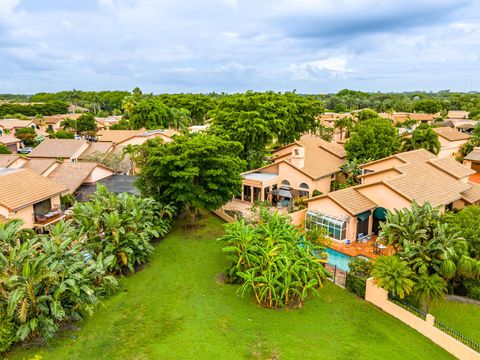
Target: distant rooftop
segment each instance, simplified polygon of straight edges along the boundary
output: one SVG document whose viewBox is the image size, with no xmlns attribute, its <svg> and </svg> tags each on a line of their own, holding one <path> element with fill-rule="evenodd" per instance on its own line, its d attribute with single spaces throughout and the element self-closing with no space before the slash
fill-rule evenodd
<svg viewBox="0 0 480 360">
<path fill-rule="evenodd" d="M 242 175 L 244 179 L 252 180 L 256 180 L 263 181 L 272 180 L 278 177 L 279 176 L 278 174 L 266 173 L 260 173 L 256 172 L 254 173 L 249 173 Z"/>
</svg>

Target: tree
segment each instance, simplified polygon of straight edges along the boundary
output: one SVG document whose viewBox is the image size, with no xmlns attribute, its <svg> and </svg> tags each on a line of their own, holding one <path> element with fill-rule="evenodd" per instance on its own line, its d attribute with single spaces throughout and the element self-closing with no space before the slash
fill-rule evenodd
<svg viewBox="0 0 480 360">
<path fill-rule="evenodd" d="M 413 293 L 417 300 L 424 304 L 424 309 L 425 313 L 428 313 L 432 301 L 439 300 L 443 299 L 447 291 L 447 285 L 445 281 L 437 274 L 427 275 L 429 274 L 423 274 L 417 278 L 416 283 L 413 290 Z"/>
<path fill-rule="evenodd" d="M 136 171 L 136 166 L 138 166 L 139 162 L 139 158 L 138 158 L 141 154 L 139 145 L 135 145 L 129 144 L 123 148 L 122 153 L 122 159 L 128 158 L 128 159 L 130 163 L 130 169 L 129 171 L 133 174 L 131 175 L 135 175 Z"/>
<path fill-rule="evenodd" d="M 94 115 L 91 113 L 85 113 L 80 116 L 76 121 L 76 130 L 80 133 L 95 133 L 97 128 L 97 126 Z"/>
<path fill-rule="evenodd" d="M 62 120 L 61 124 L 60 124 L 63 130 L 66 130 L 77 131 L 77 121 L 74 119 L 66 118 Z"/>
<path fill-rule="evenodd" d="M 11 154 L 11 152 L 5 145 L 1 144 L 0 145 L 0 154 Z"/>
<path fill-rule="evenodd" d="M 448 224 L 466 240 L 470 256 L 480 261 L 480 238 L 478 234 L 480 227 L 480 205 L 473 205 L 471 206 L 467 206 L 457 213 L 453 212 L 449 212 L 443 216 L 443 221 Z"/>
<path fill-rule="evenodd" d="M 410 137 L 406 137 L 402 139 L 401 151 L 409 151 L 418 149 L 422 148 L 435 154 L 439 153 L 441 149 L 441 145 L 437 135 L 430 126 L 426 124 L 422 124 L 416 129 L 412 133 Z"/>
<path fill-rule="evenodd" d="M 87 156 L 85 160 L 98 163 L 107 167 L 114 170 L 115 172 L 124 173 L 130 171 L 130 165 L 129 161 L 125 160 L 124 156 L 121 153 L 113 152 L 104 153 L 99 151 L 95 151 Z"/>
<path fill-rule="evenodd" d="M 153 197 L 163 203 L 172 203 L 187 207 L 191 215 L 192 225 L 195 221 L 198 208 L 203 208 L 209 210 L 217 209 L 239 193 L 242 182 L 240 173 L 244 166 L 244 162 L 238 158 L 242 148 L 240 143 L 221 139 L 213 135 L 202 134 L 186 135 L 175 137 L 173 142 L 165 143 L 148 141 L 142 149 L 147 152 L 140 171 L 138 185 L 143 194 Z"/>
<path fill-rule="evenodd" d="M 25 128 L 20 128 L 16 130 L 15 135 L 17 138 L 23 141 L 24 145 L 29 146 L 31 146 L 35 144 L 36 134 L 35 130 L 33 128 L 27 127 Z"/>
<path fill-rule="evenodd" d="M 186 109 L 182 108 L 179 109 L 175 108 L 171 108 L 170 110 L 171 114 L 171 118 L 170 127 L 171 127 L 178 131 L 179 130 L 185 130 L 190 124 L 192 120 L 190 116 L 190 112 Z"/>
<path fill-rule="evenodd" d="M 209 132 L 225 139 L 239 141 L 244 147 L 239 157 L 247 162 L 249 168 L 254 168 L 262 165 L 266 148 L 275 141 L 280 145 L 285 145 L 299 139 L 305 132 L 315 132 L 320 125 L 316 118 L 324 110 L 321 102 L 314 97 L 302 96 L 292 93 L 279 94 L 272 92 L 258 93 L 249 91 L 243 94 L 230 95 L 221 97 L 217 102 L 217 107 L 209 113 L 212 119 Z"/>
<path fill-rule="evenodd" d="M 362 175 L 362 170 L 359 168 L 360 164 L 358 160 L 354 159 L 346 161 L 340 168 L 342 174 L 344 175 L 346 179 L 346 183 L 350 186 L 359 184 L 359 181 L 358 176 Z"/>
<path fill-rule="evenodd" d="M 393 127 L 391 123 L 387 120 L 379 118 L 375 118 L 359 122 L 354 128 L 350 138 L 345 145 L 345 149 L 349 159 L 356 159 L 362 162 L 369 160 L 375 160 L 389 156 L 398 151 L 400 143 L 398 136 L 397 129 Z"/>
<path fill-rule="evenodd" d="M 260 222 L 258 226 L 248 224 L 243 220 L 227 225 L 225 235 L 218 240 L 223 246 L 223 250 L 231 264 L 227 272 L 228 281 L 242 283 L 238 291 L 242 295 L 248 292 L 253 292 L 256 302 L 260 305 L 270 308 L 301 306 L 309 294 L 316 294 L 326 279 L 327 272 L 322 264 L 326 259 L 325 248 L 310 241 L 302 235 L 300 230 L 291 224 L 289 218 L 277 213 L 271 214 L 263 207 L 260 212 Z"/>
<path fill-rule="evenodd" d="M 58 139 L 74 139 L 75 137 L 76 136 L 72 133 L 64 130 L 58 130 L 54 135 L 55 138 Z"/>
<path fill-rule="evenodd" d="M 424 99 L 418 101 L 414 103 L 414 110 L 417 112 L 421 112 L 429 114 L 434 114 L 440 112 L 443 108 L 443 106 L 441 102 L 437 100 L 429 99 Z"/>
<path fill-rule="evenodd" d="M 146 129 L 168 128 L 171 120 L 171 116 L 170 109 L 157 99 L 149 98 L 140 101 L 134 105 L 129 113 L 129 118 L 130 124 L 133 129 L 148 128 Z"/>
<path fill-rule="evenodd" d="M 340 130 L 340 139 L 344 138 L 343 137 L 343 132 L 346 128 L 346 133 L 345 137 L 349 137 L 354 125 L 353 119 L 350 117 L 343 117 L 336 120 L 335 119 L 334 126 L 335 128 Z"/>
<path fill-rule="evenodd" d="M 127 112 L 127 114 L 130 114 L 134 106 L 142 99 L 143 95 L 143 94 L 140 88 L 136 87 L 132 90 L 132 94 L 128 95 L 123 98 L 121 106 L 123 110 Z"/>
<path fill-rule="evenodd" d="M 376 260 L 371 273 L 375 280 L 377 285 L 390 292 L 395 296 L 397 296 L 402 299 L 406 296 L 412 293 L 415 283 L 413 279 L 414 274 L 410 268 L 408 263 L 395 256 L 383 256 Z"/>
<path fill-rule="evenodd" d="M 358 121 L 363 121 L 378 118 L 379 116 L 379 114 L 375 111 L 371 109 L 367 108 L 365 109 L 363 109 L 356 114 Z"/>
<path fill-rule="evenodd" d="M 81 96 L 81 94 L 79 90 L 73 89 L 73 90 L 69 92 L 69 99 L 72 105 L 73 103 L 74 107 L 73 113 L 75 113 L 76 107 L 78 106 L 78 102 Z"/>
</svg>

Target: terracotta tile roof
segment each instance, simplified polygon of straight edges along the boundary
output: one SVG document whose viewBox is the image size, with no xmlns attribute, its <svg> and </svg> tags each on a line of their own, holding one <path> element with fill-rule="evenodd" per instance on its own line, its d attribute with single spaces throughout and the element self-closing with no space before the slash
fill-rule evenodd
<svg viewBox="0 0 480 360">
<path fill-rule="evenodd" d="M 418 121 L 423 121 L 421 120 L 428 121 L 433 121 L 435 118 L 436 117 L 432 114 L 413 113 L 409 113 L 408 116 L 410 119 Z"/>
<path fill-rule="evenodd" d="M 98 165 L 97 163 L 89 162 L 85 162 L 66 162 L 61 164 L 54 170 L 48 175 L 48 178 L 68 188 L 68 192 L 71 193 L 75 192 L 86 179 Z"/>
<path fill-rule="evenodd" d="M 10 119 L 1 119 L 0 122 L 0 128 L 10 129 L 17 128 L 21 128 L 28 127 L 34 123 L 30 120 Z"/>
<path fill-rule="evenodd" d="M 392 155 L 391 156 L 360 165 L 361 168 L 367 168 L 371 164 L 381 163 L 382 162 L 394 158 L 396 158 L 405 163 L 418 163 L 425 162 L 431 159 L 435 159 L 436 157 L 434 154 L 424 149 L 418 149 L 410 151 Z"/>
<path fill-rule="evenodd" d="M 452 158 L 446 157 L 448 158 L 442 158 L 432 159 L 428 161 L 438 168 L 444 171 L 458 179 L 462 179 L 467 177 L 476 173 L 475 171 L 469 168 Z"/>
<path fill-rule="evenodd" d="M 370 210 L 379 206 L 364 195 L 357 191 L 353 188 L 347 188 L 326 194 L 326 196 L 330 198 L 335 202 L 346 210 L 353 215 L 357 215 L 365 211 Z"/>
<path fill-rule="evenodd" d="M 442 137 L 448 140 L 449 141 L 455 141 L 466 140 L 470 139 L 471 136 L 467 134 L 460 132 L 457 130 L 453 128 L 449 127 L 440 127 L 436 128 L 433 128 L 433 129 L 437 135 Z"/>
<path fill-rule="evenodd" d="M 468 113 L 467 111 L 457 110 L 449 110 L 448 113 L 447 118 L 460 119 L 468 119 Z"/>
<path fill-rule="evenodd" d="M 146 130 L 101 130 L 97 132 L 98 139 L 99 138 L 98 142 L 111 142 L 116 144 L 121 143 L 127 140 L 137 136 L 141 136 Z"/>
<path fill-rule="evenodd" d="M 480 148 L 474 148 L 474 150 L 467 155 L 464 159 L 465 160 L 476 161 L 480 161 Z"/>
<path fill-rule="evenodd" d="M 340 171 L 340 167 L 344 164 L 346 160 L 344 155 L 345 153 L 341 145 L 333 144 L 310 135 L 305 135 L 296 143 L 305 149 L 304 167 L 300 169 L 309 175 L 313 178 L 316 179 L 336 173 Z M 289 154 L 285 159 L 288 161 L 292 154 Z"/>
<path fill-rule="evenodd" d="M 58 161 L 54 159 L 45 159 L 39 158 L 37 159 L 28 159 L 28 161 L 24 164 L 22 168 L 27 169 L 33 170 L 37 173 L 42 174 L 46 171 L 53 165 Z"/>
<path fill-rule="evenodd" d="M 71 119 L 75 120 L 79 118 L 82 114 L 57 114 L 59 115 L 44 116 L 43 119 L 39 119 L 35 118 L 33 119 L 34 123 L 38 125 L 43 123 L 44 124 L 56 124 L 61 121 L 65 119 Z"/>
<path fill-rule="evenodd" d="M 21 140 L 11 135 L 2 135 L 4 136 L 0 136 L 0 143 L 5 145 L 10 144 L 21 142 Z"/>
<path fill-rule="evenodd" d="M 462 197 L 469 203 L 472 204 L 476 203 L 480 201 L 480 184 L 474 183 L 468 183 L 472 186 L 467 190 L 462 193 Z"/>
<path fill-rule="evenodd" d="M 0 168 L 6 168 L 8 167 L 19 158 L 19 156 L 15 154 L 0 154 Z"/>
<path fill-rule="evenodd" d="M 31 170 L 27 169 L 3 169 L 0 173 L 0 205 L 4 206 L 12 211 L 16 211 L 30 205 L 63 193 L 67 191 L 66 187 L 42 176 Z"/>
<path fill-rule="evenodd" d="M 383 181 L 387 185 L 411 201 L 415 200 L 421 204 L 428 201 L 434 206 L 448 204 L 461 198 L 461 193 L 469 189 L 469 185 L 457 179 L 443 171 L 437 168 L 427 161 L 426 163 L 406 164 L 395 168 L 403 172 L 403 174 L 395 177 L 389 178 Z"/>
<path fill-rule="evenodd" d="M 30 158 L 40 157 L 43 158 L 69 158 L 75 154 L 83 145 L 87 144 L 87 140 L 61 139 L 46 139 L 36 147 L 35 147 L 29 155 Z"/>
<path fill-rule="evenodd" d="M 86 159 L 92 154 L 96 152 L 106 153 L 114 146 L 112 142 L 93 142 L 89 143 L 89 146 L 86 151 L 82 153 L 82 155 L 78 158 L 83 160 Z"/>
</svg>

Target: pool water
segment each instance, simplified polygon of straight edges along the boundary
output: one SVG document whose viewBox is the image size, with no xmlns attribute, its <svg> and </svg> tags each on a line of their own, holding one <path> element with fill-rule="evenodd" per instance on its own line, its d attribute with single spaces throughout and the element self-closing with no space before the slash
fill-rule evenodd
<svg viewBox="0 0 480 360">
<path fill-rule="evenodd" d="M 327 263 L 333 266 L 335 266 L 339 269 L 343 271 L 349 271 L 349 263 L 352 257 L 348 255 L 342 253 L 330 248 L 326 248 L 326 252 L 328 255 Z"/>
</svg>

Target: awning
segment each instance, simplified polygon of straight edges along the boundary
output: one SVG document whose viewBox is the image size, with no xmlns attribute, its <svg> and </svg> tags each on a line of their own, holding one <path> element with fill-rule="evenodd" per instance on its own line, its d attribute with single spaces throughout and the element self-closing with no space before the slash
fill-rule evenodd
<svg viewBox="0 0 480 360">
<path fill-rule="evenodd" d="M 275 195 L 287 198 L 293 198 L 292 193 L 288 190 L 280 188 L 281 189 L 276 189 L 271 192 L 273 196 L 274 195 Z"/>
<path fill-rule="evenodd" d="M 363 212 L 357 215 L 357 219 L 360 221 L 364 221 L 368 219 L 372 212 L 369 210 L 364 212 Z"/>
<path fill-rule="evenodd" d="M 386 219 L 387 210 L 385 208 L 381 207 L 377 208 L 376 208 L 373 213 L 374 218 L 378 220 L 385 221 Z"/>
</svg>

